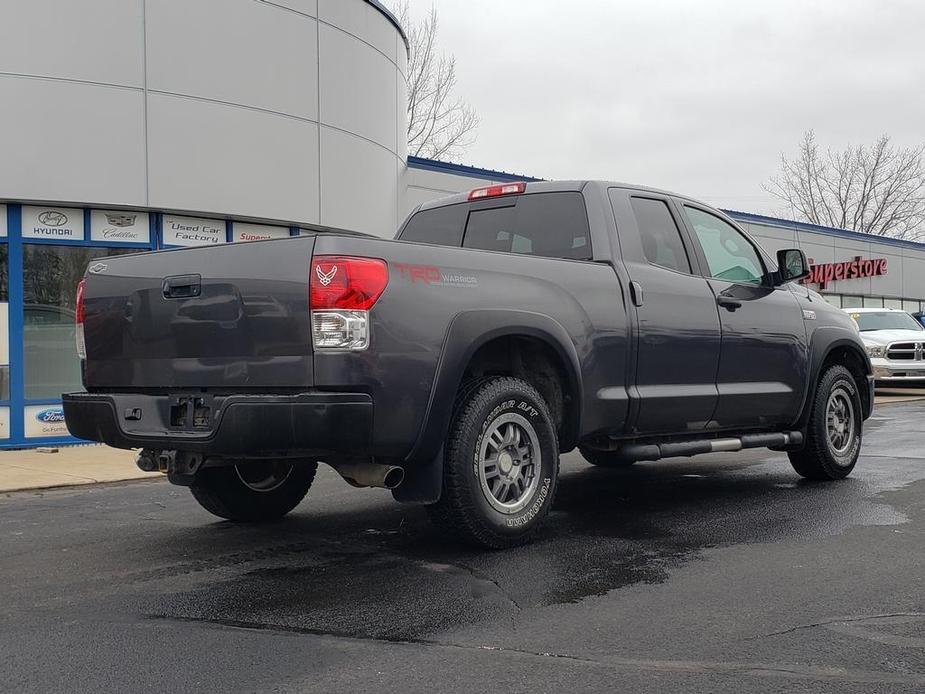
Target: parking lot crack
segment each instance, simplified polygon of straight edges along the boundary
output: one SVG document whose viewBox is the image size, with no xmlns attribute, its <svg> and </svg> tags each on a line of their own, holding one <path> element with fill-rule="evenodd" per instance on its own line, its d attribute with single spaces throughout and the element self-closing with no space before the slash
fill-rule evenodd
<svg viewBox="0 0 925 694">
<path fill-rule="evenodd" d="M 886 613 L 860 616 L 842 617 L 794 626 L 784 630 L 748 637 L 743 640 L 747 641 L 784 635 L 807 629 L 830 626 L 833 625 L 854 623 L 880 619 L 906 617 L 925 617 L 925 613 L 913 612 L 897 612 L 895 613 Z"/>
<path fill-rule="evenodd" d="M 493 645 L 464 644 L 436 639 L 416 639 L 363 636 L 290 626 L 232 620 L 191 618 L 162 615 L 147 615 L 148 619 L 186 622 L 226 628 L 343 639 L 356 642 L 384 643 L 399 647 L 416 646 L 475 652 L 489 653 L 518 658 L 533 658 L 552 659 L 593 668 L 604 668 L 619 671 L 670 673 L 743 675 L 757 677 L 819 681 L 914 685 L 920 687 L 925 685 L 925 675 L 913 672 L 908 673 L 850 669 L 841 667 L 824 667 L 800 664 L 722 661 L 668 660 L 624 657 L 608 654 L 586 656 L 550 651 L 543 651 Z M 897 613 L 893 615 L 878 615 L 882 617 L 918 616 L 918 613 Z M 876 616 L 848 618 L 856 622 Z"/>
</svg>

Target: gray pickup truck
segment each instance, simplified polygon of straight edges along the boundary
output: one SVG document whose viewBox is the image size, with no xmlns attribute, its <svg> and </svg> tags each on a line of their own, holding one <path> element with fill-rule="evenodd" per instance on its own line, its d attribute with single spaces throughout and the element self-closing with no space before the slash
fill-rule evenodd
<svg viewBox="0 0 925 694">
<path fill-rule="evenodd" d="M 801 250 L 781 250 L 773 260 L 728 217 L 694 200 L 652 189 L 602 182 L 539 182 L 491 186 L 422 205 L 405 222 L 394 241 L 326 228 L 292 239 L 111 257 L 91 264 L 79 289 L 78 336 L 86 392 L 64 395 L 65 418 L 73 436 L 141 450 L 137 463 L 191 489 L 199 504 L 218 516 L 243 522 L 280 518 L 300 503 L 312 483 L 318 462 L 327 463 L 353 486 L 390 488 L 397 501 L 427 504 L 437 524 L 461 539 L 492 548 L 521 544 L 535 533 L 554 502 L 561 453 L 577 448 L 590 464 L 618 468 L 641 460 L 761 447 L 787 452 L 796 472 L 810 479 L 835 480 L 854 468 L 873 401 L 871 365 L 852 319 L 795 281 L 808 272 Z"/>
</svg>

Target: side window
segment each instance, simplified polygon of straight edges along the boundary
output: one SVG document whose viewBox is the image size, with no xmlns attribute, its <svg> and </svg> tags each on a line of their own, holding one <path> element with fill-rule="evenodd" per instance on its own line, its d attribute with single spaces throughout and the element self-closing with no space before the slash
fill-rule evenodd
<svg viewBox="0 0 925 694">
<path fill-rule="evenodd" d="M 738 230 L 714 215 L 686 205 L 685 210 L 705 255 L 709 267 L 710 275 L 714 278 L 734 282 L 760 284 L 764 275 L 763 265 L 755 248 Z"/>
<path fill-rule="evenodd" d="M 692 270 L 688 256 L 684 247 L 680 232 L 665 201 L 650 198 L 632 197 L 631 204 L 640 234 L 645 256 L 650 264 L 689 274 Z"/>
<path fill-rule="evenodd" d="M 585 260 L 592 258 L 589 225 L 583 199 L 580 193 L 565 192 L 530 194 L 511 199 L 512 205 L 472 210 L 469 215 L 463 240 L 463 247 L 559 258 Z"/>
<path fill-rule="evenodd" d="M 460 246 L 468 208 L 468 204 L 463 203 L 420 211 L 412 216 L 401 231 L 398 238 L 402 240 L 448 246 Z"/>
</svg>

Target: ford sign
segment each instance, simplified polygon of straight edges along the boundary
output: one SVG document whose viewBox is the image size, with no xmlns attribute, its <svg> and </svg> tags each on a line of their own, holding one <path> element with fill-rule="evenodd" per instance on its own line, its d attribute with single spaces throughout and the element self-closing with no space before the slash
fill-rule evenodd
<svg viewBox="0 0 925 694">
<path fill-rule="evenodd" d="M 43 423 L 51 423 L 64 422 L 65 418 L 64 413 L 62 408 L 49 408 L 37 412 L 35 416 L 36 420 Z"/>
</svg>

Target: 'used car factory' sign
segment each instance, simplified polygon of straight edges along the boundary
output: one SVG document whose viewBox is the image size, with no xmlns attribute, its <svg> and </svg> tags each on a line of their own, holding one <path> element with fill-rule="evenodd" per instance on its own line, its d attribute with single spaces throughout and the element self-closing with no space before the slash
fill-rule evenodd
<svg viewBox="0 0 925 694">
<path fill-rule="evenodd" d="M 821 289 L 825 289 L 829 282 L 865 278 L 887 274 L 887 258 L 881 258 L 866 259 L 857 255 L 853 260 L 833 263 L 817 264 L 810 258 L 809 275 L 803 280 L 803 284 L 818 284 Z"/>
</svg>

